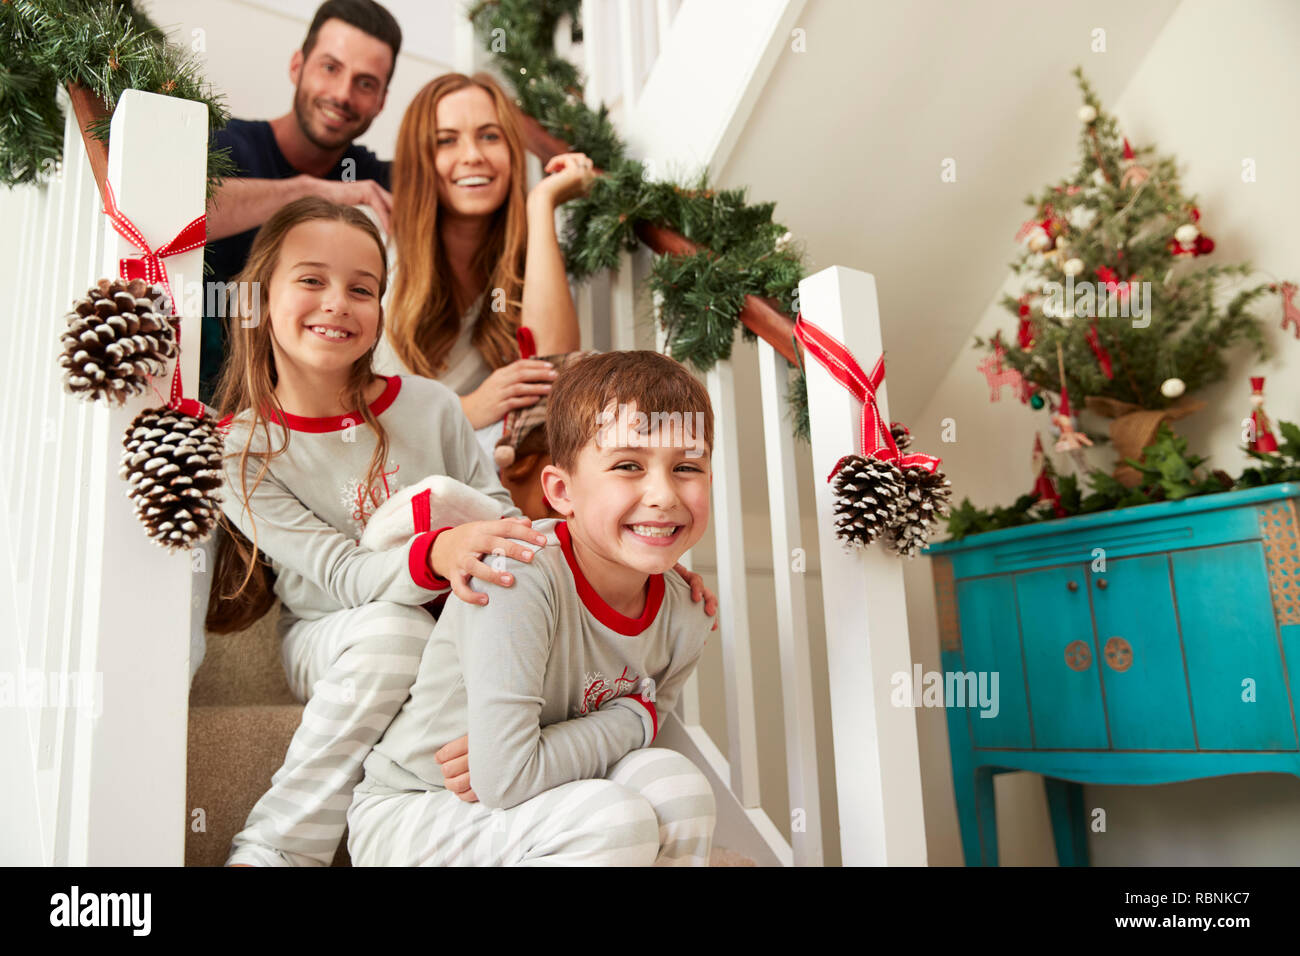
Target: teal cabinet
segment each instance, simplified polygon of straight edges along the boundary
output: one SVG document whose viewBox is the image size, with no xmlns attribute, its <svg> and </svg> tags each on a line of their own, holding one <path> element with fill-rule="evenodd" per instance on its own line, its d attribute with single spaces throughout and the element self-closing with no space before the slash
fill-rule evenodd
<svg viewBox="0 0 1300 956">
<path fill-rule="evenodd" d="M 992 779 L 999 772 L 1030 770 L 1043 774 L 1060 864 L 1087 865 L 1087 818 L 1081 784 L 1155 784 L 1235 773 L 1282 772 L 1300 775 L 1300 748 L 1295 715 L 1300 676 L 1300 486 L 1285 484 L 1178 502 L 1162 503 L 980 535 L 930 546 L 946 686 L 983 683 L 998 690 L 993 708 L 946 697 L 950 749 L 964 852 L 968 866 L 998 862 Z"/>
</svg>

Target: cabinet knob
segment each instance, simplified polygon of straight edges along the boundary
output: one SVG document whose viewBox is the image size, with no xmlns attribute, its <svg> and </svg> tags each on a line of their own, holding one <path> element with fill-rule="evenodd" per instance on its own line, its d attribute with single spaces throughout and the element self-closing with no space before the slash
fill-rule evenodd
<svg viewBox="0 0 1300 956">
<path fill-rule="evenodd" d="M 1102 578 L 1097 581 L 1097 587 L 1102 590 L 1105 590 L 1108 586 L 1108 582 L 1106 579 Z"/>
<path fill-rule="evenodd" d="M 1067 589 L 1071 592 L 1078 592 L 1078 583 L 1072 580 L 1067 582 Z"/>
</svg>

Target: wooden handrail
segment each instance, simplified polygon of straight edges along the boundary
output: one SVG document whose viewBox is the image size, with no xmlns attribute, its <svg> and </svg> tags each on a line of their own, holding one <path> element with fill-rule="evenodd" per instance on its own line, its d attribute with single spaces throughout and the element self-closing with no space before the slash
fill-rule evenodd
<svg viewBox="0 0 1300 956">
<path fill-rule="evenodd" d="M 801 364 L 796 355 L 794 343 L 794 322 L 772 300 L 750 294 L 745 296 L 744 305 L 738 317 L 750 330 L 765 341 L 794 365 Z M 647 222 L 641 222 L 634 227 L 638 238 L 657 254 L 694 254 L 701 248 L 672 229 Z M 528 150 L 538 156 L 544 166 L 555 155 L 572 150 L 567 144 L 547 132 L 535 118 L 521 112 L 525 145 Z"/>
<path fill-rule="evenodd" d="M 106 202 L 105 184 L 107 176 L 108 154 L 107 143 L 96 138 L 90 131 L 91 125 L 105 118 L 109 115 L 102 102 L 88 87 L 79 83 L 72 83 L 67 85 L 67 90 L 93 175 L 102 200 Z"/>
</svg>

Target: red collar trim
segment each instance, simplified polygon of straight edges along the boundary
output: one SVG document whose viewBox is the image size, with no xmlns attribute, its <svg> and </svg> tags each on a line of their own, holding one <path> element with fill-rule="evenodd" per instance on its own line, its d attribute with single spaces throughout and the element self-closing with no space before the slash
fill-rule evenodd
<svg viewBox="0 0 1300 956">
<path fill-rule="evenodd" d="M 555 524 L 555 531 L 567 562 L 572 573 L 579 596 L 583 604 L 600 622 L 618 633 L 628 636 L 636 636 L 644 631 L 653 623 L 662 604 L 665 588 L 662 574 L 649 575 L 648 592 L 644 610 L 639 618 L 630 618 L 620 613 L 607 604 L 584 576 L 575 558 L 570 533 L 565 520 Z"/>
<path fill-rule="evenodd" d="M 279 414 L 273 408 L 266 416 L 276 423 L 295 431 L 315 433 L 324 433 L 345 430 L 348 426 L 360 426 L 364 420 L 359 410 L 344 415 L 325 417 L 307 417 L 291 414 L 286 412 L 282 421 Z M 370 412 L 377 417 L 393 403 L 401 388 L 401 376 L 380 376 L 386 379 L 387 384 L 385 389 L 377 399 L 369 405 Z"/>
</svg>

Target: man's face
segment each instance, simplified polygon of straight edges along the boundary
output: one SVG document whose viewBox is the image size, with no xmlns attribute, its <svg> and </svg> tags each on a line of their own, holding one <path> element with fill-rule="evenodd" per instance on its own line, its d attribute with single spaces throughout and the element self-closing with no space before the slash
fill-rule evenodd
<svg viewBox="0 0 1300 956">
<path fill-rule="evenodd" d="M 321 26 L 309 56 L 304 60 L 301 50 L 294 52 L 290 66 L 290 77 L 295 86 L 294 111 L 303 136 L 318 148 L 328 150 L 347 146 L 367 130 L 384 105 L 388 79 L 393 65 L 392 50 L 386 43 L 338 19 L 329 19 Z"/>
</svg>

